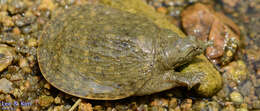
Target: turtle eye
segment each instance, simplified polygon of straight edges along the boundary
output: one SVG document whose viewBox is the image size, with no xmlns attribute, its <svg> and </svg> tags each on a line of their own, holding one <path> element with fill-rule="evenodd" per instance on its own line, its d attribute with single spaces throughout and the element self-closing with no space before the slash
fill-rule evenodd
<svg viewBox="0 0 260 111">
<path fill-rule="evenodd" d="M 193 48 L 197 51 L 202 50 L 202 48 L 198 47 Z"/>
</svg>

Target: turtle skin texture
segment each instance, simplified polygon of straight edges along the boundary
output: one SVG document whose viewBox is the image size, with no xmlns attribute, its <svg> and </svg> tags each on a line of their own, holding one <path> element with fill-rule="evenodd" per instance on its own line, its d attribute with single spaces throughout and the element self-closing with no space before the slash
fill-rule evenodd
<svg viewBox="0 0 260 111">
<path fill-rule="evenodd" d="M 50 21 L 45 27 L 42 33 L 37 52 L 37 56 L 40 69 L 45 79 L 52 85 L 58 89 L 68 94 L 82 98 L 100 100 L 113 100 L 125 98 L 131 96 L 138 96 L 150 94 L 163 91 L 178 86 L 184 86 L 191 87 L 201 82 L 201 78 L 204 74 L 199 72 L 185 73 L 175 72 L 176 68 L 192 60 L 197 55 L 201 54 L 204 49 L 202 43 L 190 37 L 186 38 L 181 38 L 175 33 L 169 30 L 160 28 L 147 18 L 143 16 L 130 13 L 116 9 L 101 5 L 81 5 L 83 6 L 72 7 L 54 15 Z"/>
</svg>

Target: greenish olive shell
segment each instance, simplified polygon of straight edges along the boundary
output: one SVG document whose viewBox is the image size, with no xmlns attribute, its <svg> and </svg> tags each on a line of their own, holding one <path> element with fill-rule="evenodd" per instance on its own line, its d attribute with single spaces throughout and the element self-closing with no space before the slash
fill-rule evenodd
<svg viewBox="0 0 260 111">
<path fill-rule="evenodd" d="M 138 42 L 143 42 L 146 40 L 137 40 L 144 38 L 142 36 L 156 37 L 157 27 L 145 17 L 138 16 L 100 5 L 96 6 L 86 5 L 84 6 L 74 7 L 65 11 L 67 13 L 62 13 L 54 16 L 50 23 L 45 27 L 38 49 L 38 60 L 41 71 L 47 81 L 57 88 L 72 95 L 84 98 L 95 99 L 111 98 L 112 99 L 123 98 L 133 94 L 135 90 L 141 87 L 147 78 L 150 72 L 149 66 L 146 65 L 152 62 L 152 55 L 148 55 L 151 53 L 152 47 L 139 46 L 143 44 Z M 144 52 L 141 48 L 147 48 L 147 52 Z M 150 45 L 153 41 L 149 41 L 145 43 Z M 147 73 L 146 75 L 142 73 Z"/>
<path fill-rule="evenodd" d="M 171 57 L 174 65 L 179 66 L 186 60 L 185 55 L 178 54 L 174 57 L 175 53 L 171 53 L 171 49 L 175 48 L 174 44 L 179 38 L 177 34 L 169 31 L 158 28 L 152 21 L 147 18 L 101 5 L 84 5 L 82 6 L 72 7 L 60 13 L 55 14 L 50 22 L 45 27 L 42 34 L 37 51 L 38 61 L 40 69 L 44 77 L 50 84 L 64 92 L 78 97 L 90 99 L 107 100 L 112 100 L 124 98 L 133 95 L 141 89 L 147 81 L 151 80 L 153 74 L 164 73 L 159 63 L 155 64 L 156 61 L 164 60 L 165 63 L 167 61 L 164 56 L 160 56 L 155 52 L 160 52 L 157 47 L 161 47 L 166 50 L 168 50 Z M 176 51 L 183 51 L 190 56 L 189 59 L 194 56 L 200 54 L 196 52 L 192 56 L 190 51 L 195 51 L 185 47 L 184 48 L 178 47 L 181 49 Z M 164 89 L 151 91 L 151 93 L 159 92 L 176 86 L 175 83 L 167 84 Z M 153 76 L 155 81 L 167 81 L 162 78 L 156 79 L 156 75 Z M 145 85 L 156 85 L 160 82 L 151 82 Z M 185 40 L 179 40 L 178 44 L 186 44 Z M 158 38 L 163 36 L 171 39 L 165 38 L 165 42 Z M 187 41 L 187 46 L 191 46 L 189 41 Z M 176 59 L 179 56 L 185 56 L 180 59 Z M 173 44 L 171 47 L 167 48 L 169 44 Z M 159 40 L 161 44 L 156 44 Z M 183 81 L 187 81 L 189 79 L 183 79 Z M 169 75 L 167 72 L 164 77 Z M 147 89 L 148 94 L 150 93 Z"/>
</svg>

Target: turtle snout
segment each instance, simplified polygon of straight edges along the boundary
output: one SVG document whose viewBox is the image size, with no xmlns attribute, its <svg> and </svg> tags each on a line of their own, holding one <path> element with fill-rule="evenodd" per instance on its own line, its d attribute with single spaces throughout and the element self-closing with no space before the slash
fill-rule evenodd
<svg viewBox="0 0 260 111">
<path fill-rule="evenodd" d="M 204 53 L 205 47 L 201 45 L 198 45 L 193 48 L 196 52 L 202 53 L 203 51 Z"/>
<path fill-rule="evenodd" d="M 185 46 L 186 47 L 185 50 L 186 50 L 185 53 L 187 57 L 193 57 L 198 55 L 204 52 L 205 48 L 204 45 L 196 42 L 194 42 L 190 44 Z"/>
</svg>

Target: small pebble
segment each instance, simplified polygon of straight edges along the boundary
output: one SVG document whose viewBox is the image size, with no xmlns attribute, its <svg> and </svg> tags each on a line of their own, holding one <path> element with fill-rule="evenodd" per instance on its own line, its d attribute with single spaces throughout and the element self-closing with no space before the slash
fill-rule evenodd
<svg viewBox="0 0 260 111">
<path fill-rule="evenodd" d="M 23 93 L 20 89 L 16 88 L 13 90 L 12 90 L 11 94 L 17 98 L 18 98 L 22 97 Z"/>
<path fill-rule="evenodd" d="M 22 34 L 21 33 L 21 32 L 19 28 L 18 27 L 14 27 L 16 28 L 13 28 L 12 32 L 16 35 Z"/>
<path fill-rule="evenodd" d="M 168 107 L 168 100 L 161 98 L 163 99 L 156 99 L 152 102 L 151 103 L 152 106 L 161 106 Z"/>
<path fill-rule="evenodd" d="M 0 79 L 0 93 L 6 93 L 4 94 L 9 93 L 10 93 L 13 88 L 12 85 L 13 83 L 6 79 L 7 78 L 4 78 Z"/>
<path fill-rule="evenodd" d="M 184 103 L 181 104 L 181 109 L 185 111 L 193 110 L 191 109 L 192 107 L 192 99 L 186 99 Z"/>
<path fill-rule="evenodd" d="M 38 100 L 38 104 L 43 107 L 47 107 L 51 105 L 53 103 L 54 99 L 52 96 L 48 96 L 44 95 L 42 96 L 40 96 Z"/>
<path fill-rule="evenodd" d="M 55 106 L 53 110 L 54 111 L 65 111 L 64 105 L 58 105 L 60 106 Z"/>
<path fill-rule="evenodd" d="M 49 89 L 51 88 L 51 85 L 49 83 L 45 83 L 47 84 L 44 84 L 44 88 Z"/>
<path fill-rule="evenodd" d="M 26 6 L 23 1 L 19 0 L 11 0 L 7 3 L 9 3 L 8 6 L 9 4 L 8 10 L 11 14 L 15 14 L 23 12 L 26 7 Z"/>
<path fill-rule="evenodd" d="M 95 107 L 94 105 L 94 110 L 98 110 L 97 111 L 103 110 L 103 107 L 100 105 L 96 105 Z M 91 104 L 90 103 L 90 105 L 91 105 Z"/>
<path fill-rule="evenodd" d="M 90 103 L 82 102 L 81 102 L 78 107 L 78 111 L 93 111 L 92 105 Z"/>
<path fill-rule="evenodd" d="M 260 76 L 260 68 L 258 68 L 257 71 L 257 75 Z"/>
<path fill-rule="evenodd" d="M 231 100 L 236 103 L 242 103 L 243 102 L 243 98 L 241 94 L 239 92 L 235 91 L 233 91 L 230 95 Z"/>
<path fill-rule="evenodd" d="M 19 59 L 19 64 L 18 62 L 19 65 L 25 73 L 29 73 L 32 72 L 32 71 L 29 66 L 28 60 L 27 59 L 22 57 L 22 58 Z"/>
<path fill-rule="evenodd" d="M 177 107 L 178 106 L 178 102 L 176 98 L 171 98 L 171 100 L 169 102 L 169 108 L 172 108 L 173 109 Z"/>
<path fill-rule="evenodd" d="M 213 101 L 209 102 L 208 101 L 207 106 L 210 111 L 219 111 L 220 110 L 220 106 L 217 102 Z"/>
<path fill-rule="evenodd" d="M 140 111 L 148 111 L 148 105 L 144 104 L 143 104 L 139 105 L 139 107 L 135 110 Z"/>
<path fill-rule="evenodd" d="M 234 105 L 230 104 L 227 105 L 221 110 L 226 111 L 236 111 L 236 107 L 235 109 Z"/>
<path fill-rule="evenodd" d="M 247 104 L 243 103 L 239 106 L 241 107 L 235 110 L 237 111 L 248 111 L 248 109 Z"/>
<path fill-rule="evenodd" d="M 251 88 L 253 85 L 251 81 L 248 81 L 245 83 L 241 86 L 240 86 L 239 90 L 240 88 L 241 93 L 243 96 L 247 96 L 250 95 L 251 89 Z"/>
<path fill-rule="evenodd" d="M 42 0 L 40 6 L 38 8 L 41 10 L 54 10 L 56 6 L 52 0 Z"/>
<path fill-rule="evenodd" d="M 10 81 L 19 81 L 24 79 L 24 77 L 21 73 L 17 73 L 13 75 L 12 75 L 10 79 Z"/>
<path fill-rule="evenodd" d="M 37 46 L 37 40 L 34 38 L 30 38 L 28 41 L 28 45 L 29 47 L 33 47 Z"/>
<path fill-rule="evenodd" d="M 245 62 L 244 62 L 241 60 L 236 60 L 238 61 L 234 61 L 227 65 L 228 66 L 226 66 L 222 68 L 226 71 L 223 75 L 224 79 L 231 80 L 237 84 L 239 84 L 245 80 L 247 79 L 248 71 L 247 67 L 246 66 Z"/>
<path fill-rule="evenodd" d="M 253 108 L 258 109 L 260 109 L 260 100 L 256 100 L 258 101 L 254 101 L 253 104 Z"/>
<path fill-rule="evenodd" d="M 161 7 L 157 8 L 157 10 L 159 13 L 166 14 L 167 13 L 167 9 L 164 7 Z"/>
<path fill-rule="evenodd" d="M 0 72 L 2 71 L 9 66 L 12 62 L 15 55 L 15 54 L 14 50 L 10 47 L 4 44 L 0 44 Z"/>
<path fill-rule="evenodd" d="M 12 20 L 11 21 L 11 17 L 6 17 L 3 23 L 3 25 L 7 27 L 11 27 L 15 25 L 14 24 Z"/>
<path fill-rule="evenodd" d="M 260 87 L 260 78 L 258 78 L 257 80 L 256 78 L 256 83 L 255 87 Z"/>
<path fill-rule="evenodd" d="M 192 106 L 194 110 L 199 111 L 200 111 L 206 108 L 206 103 L 203 101 L 196 101 L 194 105 Z"/>
<path fill-rule="evenodd" d="M 60 97 L 58 96 L 54 99 L 54 103 L 57 104 L 61 104 L 62 101 Z"/>
<path fill-rule="evenodd" d="M 23 34 L 28 34 L 32 32 L 32 27 L 30 26 L 25 26 L 21 29 Z"/>
</svg>

